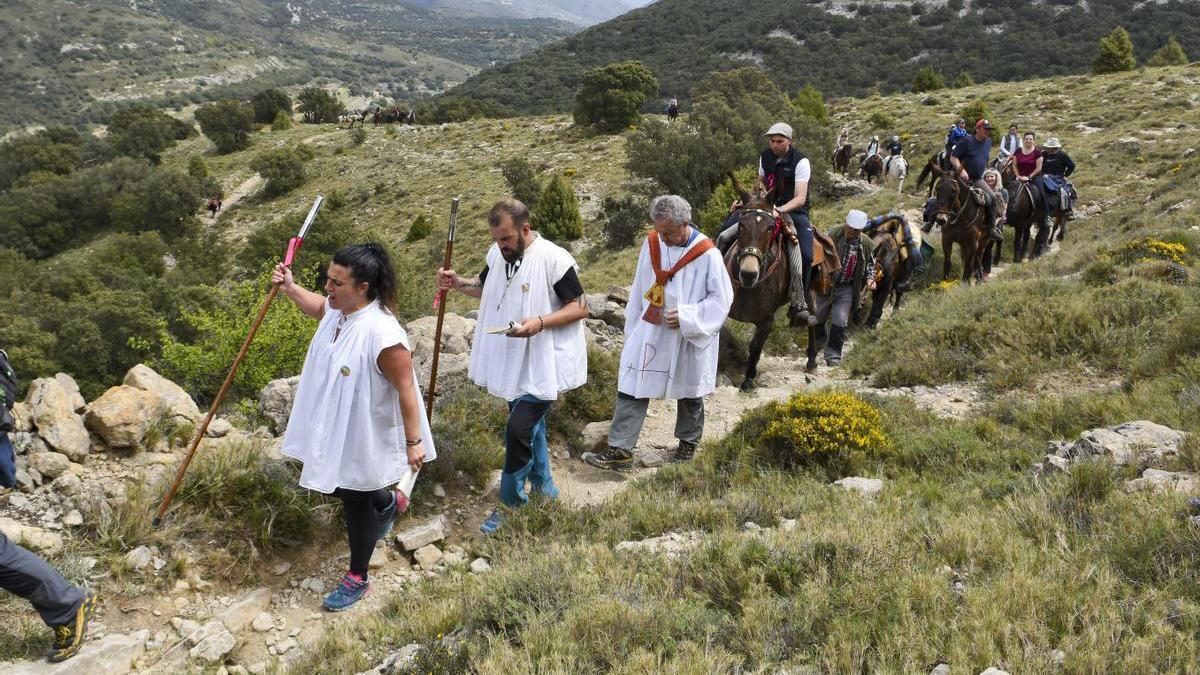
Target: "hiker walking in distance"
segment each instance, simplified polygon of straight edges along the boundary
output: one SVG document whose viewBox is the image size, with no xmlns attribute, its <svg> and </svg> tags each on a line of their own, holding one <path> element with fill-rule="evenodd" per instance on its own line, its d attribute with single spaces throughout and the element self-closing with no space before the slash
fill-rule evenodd
<svg viewBox="0 0 1200 675">
<path fill-rule="evenodd" d="M 602 468 L 621 470 L 631 468 L 634 452 L 651 398 L 677 400 L 676 436 L 679 442 L 672 461 L 685 461 L 692 458 L 703 433 L 704 397 L 716 387 L 719 334 L 733 301 L 733 289 L 722 258 L 712 241 L 691 224 L 691 207 L 683 198 L 671 195 L 657 197 L 650 204 L 650 215 L 654 225 L 641 250 L 626 309 L 625 336 L 618 376 L 618 394 L 606 452 L 583 454 L 583 462 Z"/>
<path fill-rule="evenodd" d="M 387 252 L 379 244 L 370 243 L 339 248 L 328 267 L 324 296 L 295 284 L 290 269 L 281 263 L 275 268 L 272 280 L 307 316 L 320 320 L 310 343 L 284 439 L 282 453 L 303 462 L 300 486 L 342 499 L 350 551 L 349 568 L 335 590 L 322 603 L 328 611 L 343 611 L 369 593 L 368 566 L 377 541 L 390 531 L 397 515 L 406 510 L 416 474 L 424 463 L 435 458 L 436 453 L 412 363 L 408 336 L 392 312 L 395 303 L 396 277 Z"/>
<path fill-rule="evenodd" d="M 526 504 L 532 491 L 553 499 L 559 494 L 551 473 L 547 440 L 547 412 L 561 393 L 585 384 L 587 375 L 587 351 L 582 320 L 588 313 L 574 260 L 568 252 L 531 230 L 528 207 L 516 199 L 504 199 L 495 204 L 489 215 L 489 231 L 494 243 L 486 255 L 486 265 L 476 277 L 463 278 L 452 270 L 440 269 L 437 277 L 440 290 L 454 289 L 481 300 L 468 373 L 473 382 L 508 402 L 509 414 L 505 435 L 506 452 L 499 493 L 501 503 L 512 508 Z M 501 514 L 497 508 L 481 525 L 481 531 L 489 534 L 501 527 Z"/>
</svg>

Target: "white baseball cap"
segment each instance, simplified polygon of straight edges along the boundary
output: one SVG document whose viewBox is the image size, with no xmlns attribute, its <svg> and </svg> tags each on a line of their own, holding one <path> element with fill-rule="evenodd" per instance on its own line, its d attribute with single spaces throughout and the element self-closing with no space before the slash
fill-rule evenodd
<svg viewBox="0 0 1200 675">
<path fill-rule="evenodd" d="M 848 212 L 846 219 L 846 225 L 852 229 L 861 231 L 867 227 L 869 220 L 868 215 L 863 211 L 857 209 L 853 209 Z"/>
<path fill-rule="evenodd" d="M 791 140 L 793 137 L 793 130 L 791 126 L 783 122 L 779 122 L 772 125 L 764 135 L 765 136 L 781 135 Z"/>
</svg>

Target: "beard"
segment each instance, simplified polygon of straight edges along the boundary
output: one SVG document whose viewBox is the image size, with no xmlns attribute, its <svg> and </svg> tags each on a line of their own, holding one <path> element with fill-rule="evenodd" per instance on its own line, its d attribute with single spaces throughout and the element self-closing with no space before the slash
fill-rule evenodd
<svg viewBox="0 0 1200 675">
<path fill-rule="evenodd" d="M 525 249 L 525 243 L 523 238 L 518 236 L 516 245 L 514 249 L 510 251 L 501 248 L 501 254 L 505 261 L 510 264 L 522 260 Z"/>
</svg>

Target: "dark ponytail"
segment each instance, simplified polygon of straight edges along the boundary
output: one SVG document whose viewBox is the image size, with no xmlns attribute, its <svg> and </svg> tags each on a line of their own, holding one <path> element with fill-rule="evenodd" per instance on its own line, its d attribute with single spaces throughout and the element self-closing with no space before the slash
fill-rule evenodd
<svg viewBox="0 0 1200 675">
<path fill-rule="evenodd" d="M 331 262 L 349 270 L 355 282 L 368 284 L 367 294 L 368 300 L 378 300 L 381 306 L 394 312 L 396 300 L 396 276 L 389 257 L 384 247 L 375 241 L 363 244 L 347 245 L 336 251 Z"/>
</svg>

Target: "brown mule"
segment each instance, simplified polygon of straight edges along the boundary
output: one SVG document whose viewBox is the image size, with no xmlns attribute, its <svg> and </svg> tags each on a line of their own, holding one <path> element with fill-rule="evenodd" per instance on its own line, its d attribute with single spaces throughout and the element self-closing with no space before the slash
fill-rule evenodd
<svg viewBox="0 0 1200 675">
<path fill-rule="evenodd" d="M 943 280 L 949 279 L 952 265 L 951 256 L 954 244 L 958 244 L 963 265 L 963 281 L 982 280 L 985 267 L 983 257 L 989 249 L 990 238 L 987 233 L 990 229 L 987 206 L 978 203 L 969 186 L 951 171 L 945 171 L 938 180 L 935 191 L 937 200 L 935 220 L 941 229 L 943 252 Z"/>
<path fill-rule="evenodd" d="M 832 164 L 835 172 L 849 176 L 853 151 L 853 147 L 848 144 L 837 149 L 832 156 Z"/>
<path fill-rule="evenodd" d="M 873 155 L 864 160 L 860 169 L 859 175 L 865 178 L 869 184 L 876 182 L 882 183 L 883 165 L 883 158 L 879 155 Z"/>
</svg>

